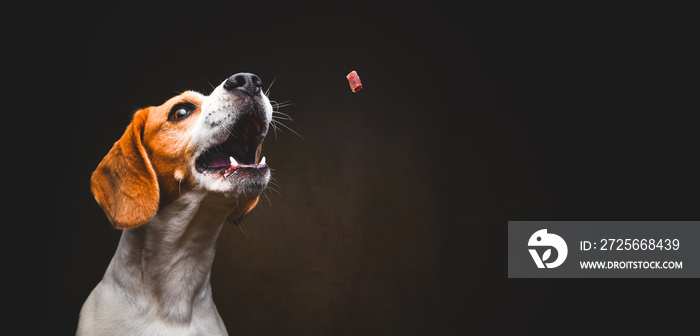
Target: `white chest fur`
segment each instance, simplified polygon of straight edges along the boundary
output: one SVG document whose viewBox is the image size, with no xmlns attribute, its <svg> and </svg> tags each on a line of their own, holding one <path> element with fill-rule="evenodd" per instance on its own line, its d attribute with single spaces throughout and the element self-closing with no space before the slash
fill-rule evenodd
<svg viewBox="0 0 700 336">
<path fill-rule="evenodd" d="M 209 280 L 215 249 L 215 243 L 224 221 L 234 206 L 228 202 L 208 196 L 204 193 L 191 192 L 164 208 L 147 224 L 123 232 L 116 252 L 102 280 L 89 296 L 82 309 L 77 335 L 123 335 L 228 335 L 213 302 Z"/>
</svg>

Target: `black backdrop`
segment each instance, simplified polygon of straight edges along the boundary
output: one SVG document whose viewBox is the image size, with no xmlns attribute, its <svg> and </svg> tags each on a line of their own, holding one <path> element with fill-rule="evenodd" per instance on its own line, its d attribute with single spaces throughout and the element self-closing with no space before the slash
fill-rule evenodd
<svg viewBox="0 0 700 336">
<path fill-rule="evenodd" d="M 158 104 L 188 88 L 206 93 L 232 73 L 247 71 L 260 75 L 274 101 L 292 103 L 280 109 L 295 120 L 283 122 L 301 136 L 283 128 L 268 137 L 264 150 L 276 183 L 244 224 L 248 238 L 237 228 L 226 224 L 219 240 L 211 280 L 217 305 L 231 335 L 451 335 L 468 333 L 540 333 L 668 330 L 690 324 L 699 294 L 690 280 L 507 279 L 506 232 L 507 220 L 697 220 L 700 201 L 697 124 L 700 35 L 694 10 L 679 4 L 613 4 L 606 1 L 569 4 L 520 2 L 473 5 L 461 3 L 308 3 L 232 2 L 225 4 L 176 3 L 165 6 L 95 3 L 91 8 L 63 3 L 5 13 L 22 15 L 23 23 L 4 30 L 9 36 L 7 71 L 21 74 L 13 83 L 5 134 L 24 131 L 5 140 L 13 209 L 23 209 L 9 236 L 22 242 L 10 255 L 20 283 L 9 290 L 19 297 L 16 313 L 28 319 L 28 334 L 73 334 L 80 307 L 106 268 L 120 238 L 89 193 L 89 175 L 121 134 L 137 108 Z M 352 94 L 344 75 L 357 69 L 365 88 Z"/>
</svg>

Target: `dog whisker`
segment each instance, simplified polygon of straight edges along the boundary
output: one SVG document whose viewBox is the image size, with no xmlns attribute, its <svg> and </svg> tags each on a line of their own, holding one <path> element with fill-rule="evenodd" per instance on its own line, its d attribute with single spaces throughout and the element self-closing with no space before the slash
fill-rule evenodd
<svg viewBox="0 0 700 336">
<path fill-rule="evenodd" d="M 270 122 L 274 125 L 278 125 L 283 127 L 290 131 L 299 137 L 299 138 L 304 139 L 301 135 L 292 129 L 288 126 L 278 120 L 274 120 L 274 119 Z"/>
<path fill-rule="evenodd" d="M 246 239 L 247 240 L 251 239 L 250 238 L 249 234 L 248 234 L 244 223 L 241 223 L 237 226 L 239 229 L 244 235 Z"/>
<path fill-rule="evenodd" d="M 229 135 L 235 139 L 237 139 L 236 135 L 233 134 L 230 130 L 226 129 L 226 131 Z"/>
<path fill-rule="evenodd" d="M 208 92 L 208 95 L 210 95 L 215 91 L 216 87 L 217 86 L 215 86 L 208 80 L 209 79 L 205 77 L 205 79 L 212 88 L 210 92 Z"/>
<path fill-rule="evenodd" d="M 194 102 L 189 99 L 185 99 L 186 101 L 198 107 L 199 108 L 200 108 L 202 107 L 198 104 Z"/>
<path fill-rule="evenodd" d="M 251 239 L 249 237 L 249 236 L 243 226 L 244 224 L 240 221 L 236 221 L 233 219 L 229 217 L 226 217 L 227 221 L 235 227 L 237 228 L 237 230 L 241 232 L 246 239 L 247 240 Z"/>
<path fill-rule="evenodd" d="M 281 196 L 281 193 L 275 188 L 268 185 L 267 188 L 268 189 L 272 191 L 273 191 L 279 195 L 277 196 Z"/>
<path fill-rule="evenodd" d="M 282 187 L 278 184 L 276 179 L 273 179 L 275 178 L 271 176 L 269 181 L 268 183 L 277 187 L 281 188 Z"/>
<path fill-rule="evenodd" d="M 272 128 L 275 135 L 275 139 L 277 139 L 277 133 L 279 129 L 280 133 L 282 131 L 281 127 L 285 128 L 298 136 L 302 139 L 304 138 L 301 135 L 282 122 L 282 120 L 287 121 L 295 121 L 289 114 L 279 111 L 279 108 L 295 105 L 288 100 L 281 103 L 273 100 L 270 100 L 271 105 L 273 106 L 272 117 L 270 124 Z M 268 86 L 268 91 L 276 79 L 276 76 L 269 88 Z"/>
<path fill-rule="evenodd" d="M 275 108 L 281 108 L 291 106 L 295 104 L 293 102 L 292 104 L 289 100 L 279 103 L 273 100 L 270 100 L 270 102 L 274 109 Z"/>
<path fill-rule="evenodd" d="M 285 113 L 281 112 L 277 109 L 273 111 L 274 114 L 278 114 L 288 116 L 290 116 Z M 292 104 L 283 106 L 282 107 L 292 106 Z"/>
<path fill-rule="evenodd" d="M 268 197 L 266 192 L 263 192 L 263 196 L 265 196 L 266 200 L 267 198 L 268 203 L 270 206 L 271 208 L 272 206 L 272 204 L 270 198 Z"/>
<path fill-rule="evenodd" d="M 275 140 L 277 140 L 277 128 L 274 122 L 271 122 L 270 125 L 271 125 L 275 136 Z"/>
<path fill-rule="evenodd" d="M 278 105 L 272 104 L 274 109 L 274 112 L 279 112 L 279 108 L 284 108 L 295 105 L 296 104 L 290 103 L 288 104 L 280 104 Z"/>
<path fill-rule="evenodd" d="M 279 112 L 273 112 L 273 119 L 277 120 L 281 120 L 294 121 L 289 115 Z"/>
<path fill-rule="evenodd" d="M 202 107 L 198 104 L 187 98 L 185 98 L 185 102 L 186 101 L 200 108 Z M 173 91 L 173 92 L 178 94 L 179 95 L 183 94 L 185 92 L 177 91 Z"/>
<path fill-rule="evenodd" d="M 276 75 L 271 82 L 271 83 L 268 87 L 265 92 L 265 96 L 268 96 L 269 98 L 269 94 L 271 87 L 275 84 L 277 77 Z"/>
<path fill-rule="evenodd" d="M 208 79 L 208 78 L 205 77 L 205 79 L 209 85 L 210 85 L 212 89 L 214 89 L 217 87 L 213 85 Z"/>
</svg>

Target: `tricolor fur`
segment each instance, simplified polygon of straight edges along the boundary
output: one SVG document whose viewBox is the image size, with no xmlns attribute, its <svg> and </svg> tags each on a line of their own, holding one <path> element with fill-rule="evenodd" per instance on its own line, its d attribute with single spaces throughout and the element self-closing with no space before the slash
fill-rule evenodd
<svg viewBox="0 0 700 336">
<path fill-rule="evenodd" d="M 92 292 L 82 307 L 77 335 L 226 335 L 226 329 L 213 303 L 209 281 L 216 240 L 223 224 L 227 219 L 237 223 L 255 206 L 270 177 L 270 170 L 261 154 L 262 143 L 272 118 L 272 107 L 269 100 L 261 91 L 261 80 L 253 74 L 239 73 L 228 78 L 208 96 L 191 91 L 177 95 L 161 105 L 138 110 L 124 133 L 100 163 L 91 178 L 91 191 L 114 227 L 124 230 L 115 254 L 102 280 Z"/>
</svg>

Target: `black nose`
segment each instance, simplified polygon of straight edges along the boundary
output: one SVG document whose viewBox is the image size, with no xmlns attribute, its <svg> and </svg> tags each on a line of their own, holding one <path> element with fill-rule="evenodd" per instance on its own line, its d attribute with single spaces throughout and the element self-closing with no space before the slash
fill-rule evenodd
<svg viewBox="0 0 700 336">
<path fill-rule="evenodd" d="M 251 96 L 257 95 L 261 91 L 262 83 L 261 79 L 257 75 L 250 73 L 238 73 L 233 75 L 226 80 L 224 84 L 224 89 L 229 91 L 233 91 L 237 89 L 247 93 Z"/>
</svg>

